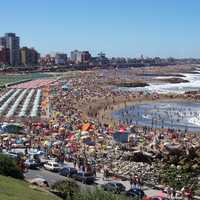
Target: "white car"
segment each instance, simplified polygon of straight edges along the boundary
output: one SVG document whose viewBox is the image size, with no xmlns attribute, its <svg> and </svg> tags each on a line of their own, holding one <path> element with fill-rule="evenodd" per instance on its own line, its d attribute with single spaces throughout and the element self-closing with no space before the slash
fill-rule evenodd
<svg viewBox="0 0 200 200">
<path fill-rule="evenodd" d="M 45 165 L 44 163 L 44 168 L 50 171 L 52 171 L 56 172 L 60 171 L 61 167 L 60 166 L 57 162 L 52 161 L 48 161 Z"/>
</svg>

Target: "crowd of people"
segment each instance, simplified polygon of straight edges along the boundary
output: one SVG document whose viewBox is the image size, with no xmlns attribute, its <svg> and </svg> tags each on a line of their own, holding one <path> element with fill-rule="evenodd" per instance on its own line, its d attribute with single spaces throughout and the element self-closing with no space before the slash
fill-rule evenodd
<svg viewBox="0 0 200 200">
<path fill-rule="evenodd" d="M 113 90 L 109 87 L 106 87 L 104 78 L 99 76 L 97 72 L 91 72 L 94 74 L 83 74 L 78 77 L 60 81 L 60 84 L 51 85 L 56 94 L 50 97 L 50 116 L 38 119 L 21 119 L 26 134 L 19 135 L 5 134 L 0 134 L 0 150 L 5 149 L 9 151 L 16 148 L 24 148 L 27 155 L 33 149 L 44 152 L 44 157 L 56 157 L 59 162 L 69 161 L 73 163 L 75 167 L 82 171 L 92 172 L 95 176 L 97 172 L 103 172 L 105 179 L 118 173 L 112 171 L 114 163 L 118 157 L 109 159 L 111 151 L 115 156 L 120 151 L 124 152 L 126 150 L 152 152 L 157 155 L 165 151 L 172 151 L 177 148 L 187 153 L 191 147 L 195 148 L 199 147 L 200 142 L 198 137 L 193 134 L 177 134 L 176 131 L 167 129 L 153 129 L 150 127 L 134 127 L 114 121 L 110 121 L 106 113 L 111 113 L 116 109 L 117 105 L 127 106 L 131 101 L 155 100 L 155 94 L 152 95 L 139 92 L 132 93 L 127 91 Z M 143 178 L 148 179 L 148 177 L 142 177 L 142 173 L 136 171 L 136 176 L 130 172 L 126 173 L 130 178 L 130 186 L 141 188 Z M 127 141 L 128 146 L 116 143 L 113 139 L 113 135 L 116 131 L 122 133 L 129 132 L 129 137 Z M 67 84 L 69 88 L 64 90 L 62 87 L 63 84 Z M 156 95 L 157 98 L 163 98 L 157 94 Z"/>
</svg>

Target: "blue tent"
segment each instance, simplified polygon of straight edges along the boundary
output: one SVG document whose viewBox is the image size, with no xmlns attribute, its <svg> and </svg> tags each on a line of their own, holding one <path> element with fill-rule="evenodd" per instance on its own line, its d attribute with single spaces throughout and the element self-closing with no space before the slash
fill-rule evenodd
<svg viewBox="0 0 200 200">
<path fill-rule="evenodd" d="M 21 126 L 17 124 L 5 123 L 1 124 L 0 125 L 0 133 L 10 133 L 17 134 L 24 133 L 24 128 Z"/>
<path fill-rule="evenodd" d="M 116 142 L 123 143 L 128 143 L 128 139 L 129 133 L 127 132 L 122 133 L 120 132 L 116 132 L 113 134 L 113 138 Z"/>
</svg>

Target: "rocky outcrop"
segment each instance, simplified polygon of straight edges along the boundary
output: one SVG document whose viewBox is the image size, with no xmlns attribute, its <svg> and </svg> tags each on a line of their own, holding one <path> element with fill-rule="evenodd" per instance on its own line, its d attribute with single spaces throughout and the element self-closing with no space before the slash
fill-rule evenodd
<svg viewBox="0 0 200 200">
<path fill-rule="evenodd" d="M 174 83 L 186 83 L 190 81 L 180 78 L 166 78 L 164 79 L 155 79 L 158 81 L 159 80 L 161 82 Z"/>
<path fill-rule="evenodd" d="M 115 80 L 108 82 L 109 85 L 113 85 L 119 87 L 142 87 L 149 86 L 149 84 L 143 81 L 140 81 L 136 80 L 138 81 L 124 80 Z"/>
</svg>

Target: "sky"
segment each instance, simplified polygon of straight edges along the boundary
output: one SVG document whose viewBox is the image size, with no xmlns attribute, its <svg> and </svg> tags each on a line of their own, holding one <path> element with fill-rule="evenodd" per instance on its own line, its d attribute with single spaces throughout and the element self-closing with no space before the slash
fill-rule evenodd
<svg viewBox="0 0 200 200">
<path fill-rule="evenodd" d="M 100 51 L 104 52 L 110 57 L 138 57 L 142 54 L 146 57 L 152 57 L 156 56 L 165 57 L 193 57 L 200 58 L 200 0 L 1 0 L 0 5 L 0 35 L 4 35 L 5 32 L 15 32 L 21 38 L 21 46 L 35 47 L 40 53 L 44 54 L 54 52 L 64 52 L 68 53 L 74 49 L 85 50 L 89 50 L 94 57 Z"/>
</svg>

